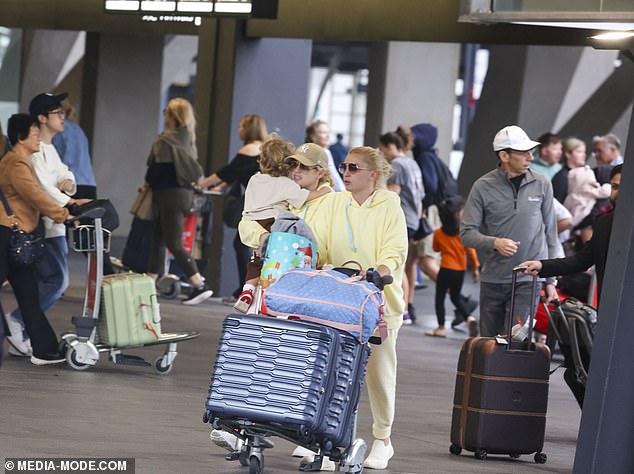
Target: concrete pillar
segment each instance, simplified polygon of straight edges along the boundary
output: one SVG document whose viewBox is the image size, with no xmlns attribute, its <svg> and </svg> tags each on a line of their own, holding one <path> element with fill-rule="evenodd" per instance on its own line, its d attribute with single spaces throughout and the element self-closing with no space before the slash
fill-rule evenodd
<svg viewBox="0 0 634 474">
<path fill-rule="evenodd" d="M 455 87 L 460 61 L 460 44 L 443 43 L 396 42 L 372 44 L 370 48 L 370 69 L 365 141 L 369 145 L 377 146 L 379 135 L 387 131 L 395 130 L 398 125 L 410 126 L 421 122 L 427 122 L 437 126 L 439 134 L 437 144 L 441 158 L 447 161 L 452 148 L 451 135 L 453 123 L 453 110 L 456 99 Z"/>
<path fill-rule="evenodd" d="M 23 53 L 22 76 L 20 96 L 21 110 L 27 110 L 31 99 L 36 95 L 42 92 L 49 92 L 55 90 L 59 74 L 64 67 L 69 54 L 75 43 L 77 37 L 80 33 L 75 31 L 47 30 L 25 30 L 23 37 Z"/>
<path fill-rule="evenodd" d="M 631 314 L 634 303 L 634 255 L 632 244 L 634 237 L 634 175 L 628 164 L 634 161 L 634 120 L 631 120 L 625 162 L 611 236 L 598 320 L 581 423 L 574 464 L 574 472 L 580 474 L 624 473 L 632 471 L 634 464 L 634 452 L 631 448 L 634 441 L 634 410 L 630 407 L 634 390 L 634 368 L 631 355 L 632 339 L 634 332 L 634 319 Z M 634 113 L 631 107 L 630 114 Z"/>
<path fill-rule="evenodd" d="M 518 123 L 520 114 L 522 89 L 526 71 L 527 53 L 527 46 L 493 46 L 490 50 L 490 57 L 487 75 L 468 134 L 459 179 L 461 195 L 467 195 L 473 182 L 479 177 L 496 166 L 497 160 L 493 152 L 491 143 L 496 132 L 503 126 Z"/>
<path fill-rule="evenodd" d="M 143 182 L 149 150 L 158 133 L 156 117 L 160 116 L 161 73 L 164 37 L 160 35 L 112 34 L 89 34 L 86 49 L 89 55 L 84 66 L 85 72 L 83 106 L 83 117 L 91 116 L 93 124 L 85 127 L 92 145 L 93 166 L 100 196 L 109 197 L 119 212 L 121 223 L 114 235 L 126 238 L 132 217 L 128 211 L 138 188 Z M 87 77 L 92 78 L 94 82 L 86 82 Z"/>
</svg>

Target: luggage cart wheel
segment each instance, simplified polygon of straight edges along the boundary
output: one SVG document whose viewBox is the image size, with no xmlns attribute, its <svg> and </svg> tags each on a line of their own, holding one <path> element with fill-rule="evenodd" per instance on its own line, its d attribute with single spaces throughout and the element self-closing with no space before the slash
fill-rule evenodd
<svg viewBox="0 0 634 474">
<path fill-rule="evenodd" d="M 77 361 L 77 350 L 73 347 L 68 347 L 66 353 L 66 358 L 67 362 L 71 368 L 78 371 L 87 370 L 91 365 Z"/>
<path fill-rule="evenodd" d="M 539 464 L 543 464 L 546 463 L 547 459 L 547 455 L 541 452 L 537 452 L 534 457 L 534 459 L 535 463 Z"/>
<path fill-rule="evenodd" d="M 460 455 L 462 450 L 461 446 L 460 446 L 456 444 L 451 444 L 449 449 L 450 453 L 456 455 Z"/>
<path fill-rule="evenodd" d="M 173 364 L 168 364 L 165 355 L 163 355 L 156 358 L 153 364 L 154 372 L 160 375 L 166 375 L 170 373 L 173 367 Z"/>
<path fill-rule="evenodd" d="M 249 463 L 249 474 L 262 474 L 263 470 L 263 463 L 261 459 L 260 459 L 256 456 L 252 455 L 250 458 Z"/>
<path fill-rule="evenodd" d="M 483 449 L 481 449 L 476 451 L 475 451 L 474 455 L 476 459 L 481 460 L 485 460 L 487 456 L 487 451 Z"/>
<path fill-rule="evenodd" d="M 168 299 L 175 299 L 181 292 L 181 287 L 180 280 L 175 275 L 169 274 L 160 277 L 157 281 L 156 286 L 161 296 Z"/>
</svg>

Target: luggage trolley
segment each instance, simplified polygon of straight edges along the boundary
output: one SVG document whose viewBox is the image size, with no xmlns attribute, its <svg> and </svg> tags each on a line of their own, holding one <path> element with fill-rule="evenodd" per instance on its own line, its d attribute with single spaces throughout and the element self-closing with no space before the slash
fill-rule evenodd
<svg viewBox="0 0 634 474">
<path fill-rule="evenodd" d="M 239 356 L 247 340 L 242 338 L 242 334 L 250 336 L 259 332 L 261 344 L 257 350 L 250 349 L 250 353 L 256 358 L 248 360 L 256 366 L 268 363 L 263 359 L 269 356 L 276 343 L 304 336 L 309 340 L 321 331 L 321 335 L 333 343 L 328 349 L 340 355 L 320 381 L 324 386 L 315 387 L 315 381 L 310 382 L 296 373 L 293 377 L 287 373 L 277 382 L 279 386 L 297 383 L 297 389 L 271 389 L 269 396 L 281 395 L 290 400 L 297 396 L 299 391 L 307 393 L 307 398 L 324 396 L 325 386 L 332 386 L 332 393 L 327 394 L 324 418 L 320 425 L 320 430 L 327 421 L 329 432 L 312 430 L 302 422 L 296 406 L 285 406 L 283 402 L 272 401 L 263 408 L 270 416 L 258 414 L 257 403 L 253 404 L 240 402 L 245 394 L 232 393 L 232 388 L 213 384 L 210 390 L 217 401 L 217 410 L 207 410 L 203 416 L 203 421 L 210 424 L 214 429 L 222 429 L 244 440 L 241 449 L 227 454 L 225 460 L 238 462 L 249 469 L 249 474 L 260 474 L 264 472 L 264 450 L 275 447 L 271 437 L 276 436 L 316 452 L 313 462 L 300 465 L 300 471 L 321 471 L 323 456 L 327 456 L 338 465 L 337 471 L 352 474 L 362 473 L 367 446 L 364 440 L 356 437 L 358 401 L 360 384 L 355 394 L 352 387 L 359 378 L 363 379 L 369 351 L 366 345 L 358 343 L 354 338 L 339 331 L 313 323 L 291 321 L 255 315 L 230 315 L 225 319 L 222 343 L 229 348 L 224 356 L 227 362 L 218 372 L 221 379 L 225 375 L 232 380 L 241 369 L 234 357 Z M 277 354 L 287 361 L 275 368 L 281 373 L 292 370 L 293 362 L 289 362 L 290 354 Z M 254 384 L 265 383 L 256 374 Z M 257 389 L 247 397 L 258 399 Z M 236 403 L 243 407 L 238 415 L 235 410 Z M 246 332 L 240 334 L 240 325 L 245 325 Z M 294 368 L 301 373 L 309 367 Z M 300 405 L 305 401 L 300 395 L 298 400 Z M 320 358 L 316 350 L 313 355 Z"/>
<path fill-rule="evenodd" d="M 72 249 L 87 254 L 87 282 L 81 316 L 72 318 L 72 322 L 75 327 L 75 332 L 62 335 L 59 352 L 65 353 L 68 365 L 75 370 L 86 370 L 97 363 L 100 352 L 108 352 L 110 360 L 114 363 L 145 366 L 152 366 L 157 374 L 165 375 L 170 372 L 177 354 L 177 343 L 199 337 L 199 331 L 188 331 L 172 333 L 161 333 L 153 342 L 123 346 L 111 346 L 99 341 L 97 334 L 97 326 L 100 316 L 101 294 L 103 279 L 103 254 L 110 248 L 110 232 L 102 228 L 101 220 L 104 210 L 93 202 L 79 206 L 75 212 L 75 218 L 94 218 L 93 225 L 81 225 L 72 229 Z M 154 360 L 152 364 L 138 356 L 122 354 L 123 349 L 151 346 L 161 344 L 168 344 L 165 352 Z"/>
<path fill-rule="evenodd" d="M 198 213 L 194 212 L 186 215 L 184 221 L 184 228 L 182 239 L 184 248 L 195 258 L 196 250 L 196 236 L 199 229 L 202 225 L 202 232 L 203 240 L 206 240 L 209 232 L 209 224 L 212 218 L 213 203 L 212 196 L 222 196 L 224 193 L 207 190 L 195 190 L 195 197 L 204 200 L 204 204 L 201 206 L 202 210 Z M 164 274 L 158 278 L 156 285 L 159 295 L 168 299 L 174 299 L 181 295 L 189 296 L 193 292 L 194 288 L 187 278 L 169 272 L 173 258 L 170 252 L 166 248 L 165 259 Z"/>
<path fill-rule="evenodd" d="M 217 362 L 210 390 L 210 398 L 217 401 L 214 409 L 208 409 L 203 416 L 203 422 L 208 423 L 215 429 L 222 429 L 242 439 L 243 444 L 240 450 L 229 453 L 225 458 L 229 461 L 237 460 L 244 466 L 249 468 L 249 474 L 262 474 L 264 469 L 263 450 L 275 447 L 270 438 L 274 436 L 280 437 L 317 453 L 313 462 L 300 465 L 300 472 L 321 471 L 323 456 L 327 456 L 338 465 L 337 471 L 352 474 L 363 473 L 367 443 L 357 436 L 358 403 L 361 387 L 361 383 L 353 390 L 354 380 L 365 379 L 365 369 L 370 352 L 369 342 L 362 344 L 349 334 L 319 324 L 279 319 L 261 315 L 259 310 L 262 306 L 263 293 L 259 287 L 248 315 L 229 315 L 225 320 L 220 344 L 226 348 L 223 357 L 227 362 Z M 341 353 L 334 369 L 332 398 L 327 416 L 330 432 L 316 433 L 300 425 L 294 425 L 280 420 L 264 422 L 255 420 L 248 416 L 249 412 L 257 414 L 256 406 L 248 406 L 233 398 L 232 388 L 221 386 L 224 374 L 234 382 L 237 369 L 235 357 L 239 359 L 247 341 L 242 339 L 237 328 L 244 323 L 247 327 L 245 333 L 251 337 L 261 331 L 262 351 L 249 348 L 249 362 L 257 366 L 261 363 L 271 366 L 271 361 L 262 360 L 272 356 L 270 343 L 276 339 L 275 334 L 283 334 L 289 323 L 298 325 L 298 332 L 316 330 L 321 327 L 338 339 L 337 347 L 329 350 Z M 260 394 L 252 393 L 250 388 L 248 398 L 259 400 Z M 356 274 L 355 270 L 338 268 L 349 275 Z M 284 334 L 272 346 L 283 340 L 289 340 L 290 336 Z M 347 416 L 341 407 L 347 406 L 352 410 Z M 390 284 L 393 278 L 384 276 L 384 284 Z M 290 367 L 277 367 L 281 374 Z M 338 425 L 346 427 L 336 435 Z M 213 380 L 217 375 L 219 381 L 216 385 Z M 254 384 L 263 383 L 257 379 Z M 223 349 L 219 349 L 219 358 Z M 292 394 L 286 394 L 291 400 Z M 303 385 L 305 381 L 297 381 Z"/>
</svg>

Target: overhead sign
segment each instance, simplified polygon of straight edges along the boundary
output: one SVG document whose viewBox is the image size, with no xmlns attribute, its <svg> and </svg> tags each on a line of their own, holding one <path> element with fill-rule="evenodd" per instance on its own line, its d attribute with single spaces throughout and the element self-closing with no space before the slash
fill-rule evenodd
<svg viewBox="0 0 634 474">
<path fill-rule="evenodd" d="M 254 9 L 252 0 L 105 0 L 105 10 L 111 12 L 128 12 L 167 14 L 225 15 L 241 15 L 250 16 Z"/>
</svg>

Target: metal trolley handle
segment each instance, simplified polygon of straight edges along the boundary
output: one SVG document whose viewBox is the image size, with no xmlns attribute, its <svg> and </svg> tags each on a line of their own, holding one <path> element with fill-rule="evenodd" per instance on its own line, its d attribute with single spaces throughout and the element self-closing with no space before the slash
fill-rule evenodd
<svg viewBox="0 0 634 474">
<path fill-rule="evenodd" d="M 523 266 L 517 266 L 513 268 L 512 277 L 512 289 L 510 303 L 510 308 L 508 326 L 508 341 L 507 350 L 511 349 L 512 337 L 513 318 L 515 313 L 517 282 L 518 274 L 523 273 L 527 267 Z M 537 287 L 537 276 L 532 274 L 532 280 L 531 297 L 529 311 L 528 344 L 529 349 L 533 335 L 533 329 L 534 317 L 536 309 Z"/>
<path fill-rule="evenodd" d="M 93 252 L 97 251 L 97 242 L 95 225 L 81 225 L 71 229 L 72 241 L 72 247 L 74 251 L 81 252 Z M 103 247 L 102 252 L 110 252 L 111 234 L 109 230 L 102 228 L 103 236 Z"/>
</svg>

